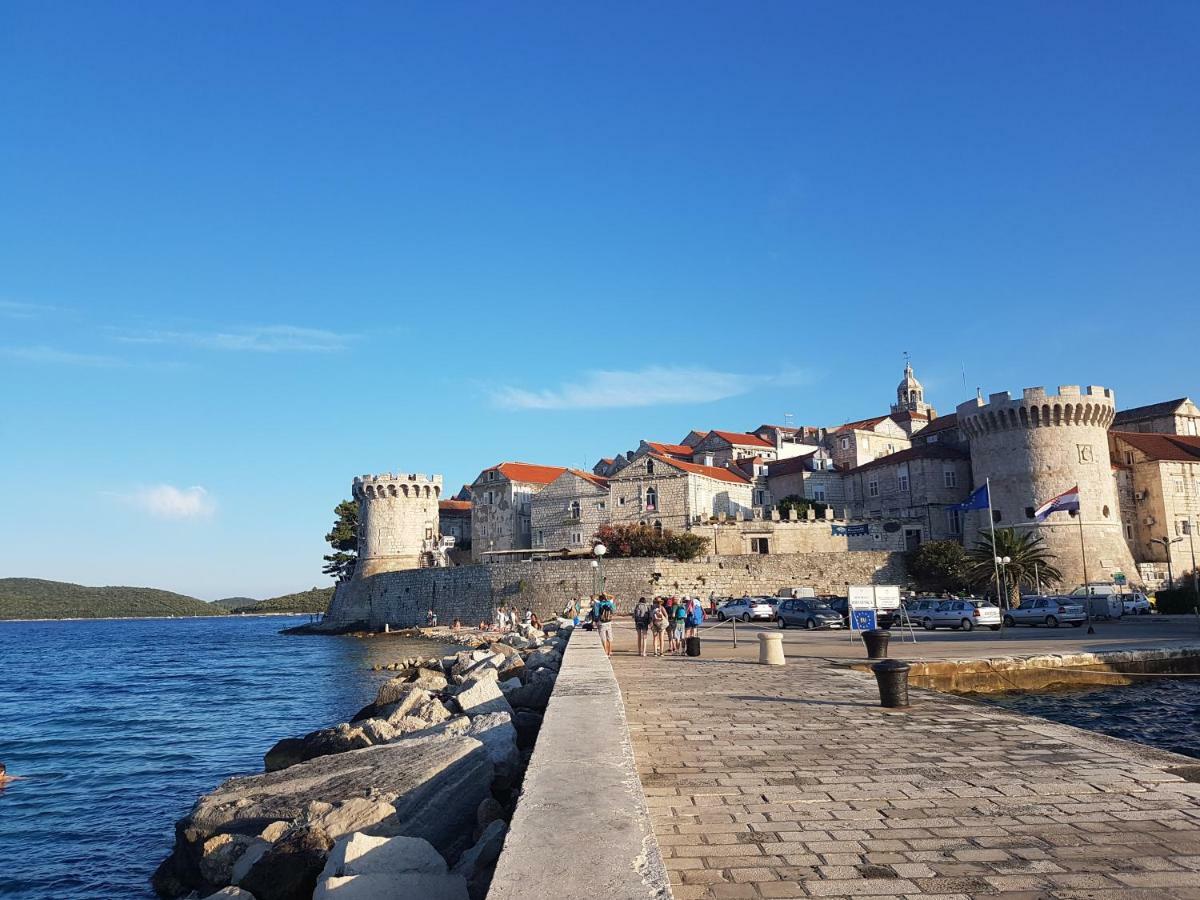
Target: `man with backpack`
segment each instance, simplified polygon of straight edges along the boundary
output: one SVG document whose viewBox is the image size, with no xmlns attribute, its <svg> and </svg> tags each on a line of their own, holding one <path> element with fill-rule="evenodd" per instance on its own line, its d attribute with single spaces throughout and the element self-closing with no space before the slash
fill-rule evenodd
<svg viewBox="0 0 1200 900">
<path fill-rule="evenodd" d="M 683 653 L 687 614 L 687 608 L 685 602 L 677 599 L 672 609 L 673 629 L 671 642 L 672 652 Z"/>
<path fill-rule="evenodd" d="M 615 616 L 615 604 L 607 595 L 601 593 L 593 608 L 593 619 L 598 629 L 601 642 L 607 655 L 611 657 L 612 653 L 612 629 Z"/>
<path fill-rule="evenodd" d="M 637 635 L 638 655 L 644 658 L 647 654 L 646 645 L 651 616 L 651 607 L 645 597 L 641 597 L 633 610 L 633 619 Z"/>
</svg>

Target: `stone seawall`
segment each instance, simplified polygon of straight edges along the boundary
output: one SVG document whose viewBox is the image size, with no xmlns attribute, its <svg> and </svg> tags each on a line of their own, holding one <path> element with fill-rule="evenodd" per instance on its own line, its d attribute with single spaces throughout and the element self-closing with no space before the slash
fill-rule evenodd
<svg viewBox="0 0 1200 900">
<path fill-rule="evenodd" d="M 324 622 L 329 628 L 341 628 L 359 625 L 377 629 L 423 624 L 431 607 L 444 625 L 457 617 L 467 626 L 489 618 L 497 603 L 532 609 L 544 621 L 559 613 L 568 598 L 593 594 L 596 571 L 587 560 L 543 560 L 527 562 L 508 562 L 443 569 L 421 569 L 384 573 L 340 584 Z M 845 594 L 847 584 L 900 584 L 906 579 L 902 554 L 865 551 L 772 555 L 716 556 L 685 563 L 664 559 L 610 559 L 603 562 L 604 588 L 618 599 L 621 611 L 627 611 L 639 596 L 686 593 L 701 596 L 740 596 L 745 593 L 774 595 L 787 586 L 807 586 L 821 593 Z"/>
</svg>

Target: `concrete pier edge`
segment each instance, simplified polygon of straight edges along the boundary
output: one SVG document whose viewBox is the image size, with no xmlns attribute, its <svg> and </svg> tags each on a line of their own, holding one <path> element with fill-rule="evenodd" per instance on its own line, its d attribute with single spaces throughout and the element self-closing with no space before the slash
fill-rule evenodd
<svg viewBox="0 0 1200 900">
<path fill-rule="evenodd" d="M 522 791 L 488 894 L 488 900 L 542 897 L 670 900 L 670 879 L 653 830 L 644 792 L 635 766 L 622 697 L 609 659 L 605 656 L 596 633 L 577 628 L 572 633 L 524 782 Z"/>
</svg>

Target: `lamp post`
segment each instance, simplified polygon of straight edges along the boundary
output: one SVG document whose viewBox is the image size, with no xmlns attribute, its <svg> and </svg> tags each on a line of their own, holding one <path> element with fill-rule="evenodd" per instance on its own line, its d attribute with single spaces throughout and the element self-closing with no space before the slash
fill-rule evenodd
<svg viewBox="0 0 1200 900">
<path fill-rule="evenodd" d="M 1009 608 L 1009 598 L 1007 580 L 1007 567 L 1012 561 L 1011 557 L 1005 556 L 996 556 L 995 561 L 1001 573 L 1003 598 L 1000 603 L 1001 609 Z"/>
<path fill-rule="evenodd" d="M 1192 563 L 1192 577 L 1193 593 L 1200 596 L 1200 574 L 1197 570 L 1195 542 L 1194 538 L 1196 529 L 1195 522 L 1195 517 L 1193 514 L 1186 523 L 1187 525 Z"/>
<path fill-rule="evenodd" d="M 607 551 L 606 545 L 598 542 L 593 548 L 593 553 L 595 558 L 592 562 L 592 566 L 594 570 L 594 593 L 598 594 L 604 592 L 604 577 L 601 563 L 603 558 Z"/>
<path fill-rule="evenodd" d="M 1183 541 L 1183 537 L 1170 538 L 1166 536 L 1160 538 L 1151 538 L 1150 543 L 1162 544 L 1166 558 L 1168 569 L 1168 589 L 1173 588 L 1173 571 L 1170 550 L 1170 546 L 1175 543 Z"/>
</svg>

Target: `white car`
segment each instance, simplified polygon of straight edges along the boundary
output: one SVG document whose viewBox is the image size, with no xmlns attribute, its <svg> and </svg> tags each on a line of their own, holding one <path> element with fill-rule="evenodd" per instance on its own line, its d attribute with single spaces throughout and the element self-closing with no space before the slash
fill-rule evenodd
<svg viewBox="0 0 1200 900">
<path fill-rule="evenodd" d="M 938 627 L 947 627 L 957 630 L 971 631 L 978 626 L 985 626 L 996 632 L 1001 626 L 1001 614 L 998 607 L 980 600 L 947 600 L 934 609 L 923 612 L 920 619 L 922 626 L 927 630 L 934 630 Z"/>
<path fill-rule="evenodd" d="M 1149 615 L 1152 611 L 1152 606 L 1148 598 L 1143 593 L 1137 592 L 1122 595 L 1123 612 L 1127 615 Z"/>
<path fill-rule="evenodd" d="M 719 621 L 725 621 L 729 619 L 735 619 L 745 622 L 753 620 L 773 621 L 776 615 L 775 608 L 763 598 L 744 597 L 727 601 L 718 608 L 717 615 Z"/>
</svg>

